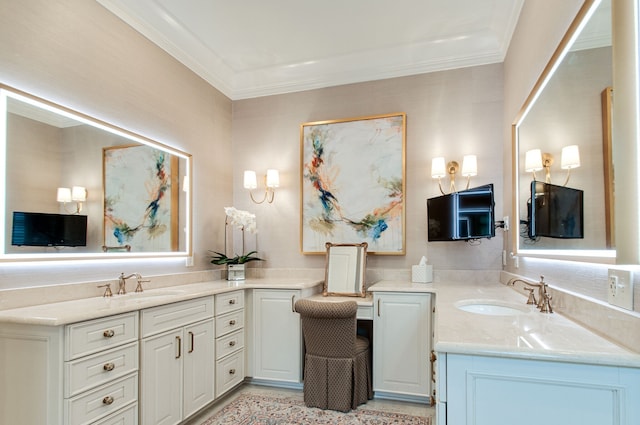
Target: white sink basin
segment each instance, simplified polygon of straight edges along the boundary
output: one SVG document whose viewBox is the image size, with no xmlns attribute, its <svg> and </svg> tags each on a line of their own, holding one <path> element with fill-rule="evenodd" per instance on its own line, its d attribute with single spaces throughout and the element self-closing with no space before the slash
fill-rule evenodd
<svg viewBox="0 0 640 425">
<path fill-rule="evenodd" d="M 529 306 L 496 300 L 463 300 L 456 303 L 455 306 L 462 311 L 485 315 L 502 316 L 516 315 L 529 312 L 530 310 Z"/>
</svg>

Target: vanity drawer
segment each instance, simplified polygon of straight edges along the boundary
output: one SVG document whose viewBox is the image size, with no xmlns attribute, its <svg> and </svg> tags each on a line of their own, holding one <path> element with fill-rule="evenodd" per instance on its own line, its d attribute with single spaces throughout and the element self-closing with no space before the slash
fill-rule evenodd
<svg viewBox="0 0 640 425">
<path fill-rule="evenodd" d="M 138 404 L 134 404 L 104 419 L 94 423 L 93 425 L 137 425 L 138 421 Z"/>
<path fill-rule="evenodd" d="M 216 397 L 218 397 L 244 380 L 244 351 L 241 350 L 216 362 Z"/>
<path fill-rule="evenodd" d="M 202 320 L 213 317 L 214 311 L 213 297 L 211 296 L 181 302 L 145 309 L 141 311 L 141 331 L 142 337 L 146 337 Z"/>
<path fill-rule="evenodd" d="M 138 342 L 134 342 L 119 348 L 114 349 L 73 361 L 65 363 L 65 398 L 75 396 L 81 392 L 105 383 L 138 370 Z"/>
<path fill-rule="evenodd" d="M 126 377 L 122 378 L 91 391 L 70 399 L 65 399 L 65 406 L 64 415 L 66 424 L 83 425 L 91 423 L 106 416 L 115 412 L 128 405 L 136 402 L 138 397 L 138 374 L 134 373 Z"/>
<path fill-rule="evenodd" d="M 115 316 L 111 316 L 65 326 L 65 360 L 71 360 L 86 355 L 95 353 L 99 351 L 138 340 L 138 312 L 132 312 Z"/>
<path fill-rule="evenodd" d="M 244 327 L 244 310 L 239 310 L 241 311 L 232 312 L 221 316 L 217 316 L 215 320 L 216 321 L 215 332 L 216 338 L 217 338 Z"/>
<path fill-rule="evenodd" d="M 215 308 L 216 314 L 223 314 L 232 311 L 244 308 L 244 290 L 236 291 L 215 295 Z"/>
<path fill-rule="evenodd" d="M 216 359 L 220 359 L 240 349 L 244 348 L 244 330 L 242 329 L 238 331 L 216 339 Z"/>
<path fill-rule="evenodd" d="M 373 304 L 369 305 L 358 305 L 357 312 L 357 319 L 364 320 L 373 320 L 374 316 L 373 309 Z"/>
</svg>

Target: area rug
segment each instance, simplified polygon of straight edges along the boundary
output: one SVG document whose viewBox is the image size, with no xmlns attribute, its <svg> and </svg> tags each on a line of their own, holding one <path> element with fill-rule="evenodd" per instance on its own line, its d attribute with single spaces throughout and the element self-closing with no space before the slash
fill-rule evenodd
<svg viewBox="0 0 640 425">
<path fill-rule="evenodd" d="M 277 398 L 268 396 L 248 394 L 243 394 L 210 418 L 204 421 L 201 425 L 298 425 L 302 424 L 325 425 L 381 425 L 385 424 L 404 425 L 431 425 L 431 419 L 427 418 L 368 409 L 362 406 L 348 413 L 339 412 L 314 408 L 307 408 L 302 401 L 286 398 Z"/>
</svg>

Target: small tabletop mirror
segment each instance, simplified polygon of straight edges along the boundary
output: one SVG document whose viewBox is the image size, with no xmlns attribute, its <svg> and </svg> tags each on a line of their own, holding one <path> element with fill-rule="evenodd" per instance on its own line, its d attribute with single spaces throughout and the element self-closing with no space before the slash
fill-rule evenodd
<svg viewBox="0 0 640 425">
<path fill-rule="evenodd" d="M 323 296 L 348 296 L 365 297 L 365 278 L 367 243 L 365 242 L 358 244 L 340 244 L 326 243 L 326 270 L 323 291 Z"/>
</svg>

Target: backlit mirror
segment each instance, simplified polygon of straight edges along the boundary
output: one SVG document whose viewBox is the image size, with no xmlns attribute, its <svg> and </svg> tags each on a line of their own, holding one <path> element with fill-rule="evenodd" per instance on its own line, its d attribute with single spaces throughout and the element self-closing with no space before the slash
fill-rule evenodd
<svg viewBox="0 0 640 425">
<path fill-rule="evenodd" d="M 368 243 L 365 242 L 360 244 L 338 244 L 326 243 L 326 266 L 325 281 L 323 289 L 323 295 L 356 296 L 363 297 L 366 295 L 364 285 L 365 281 L 366 257 Z"/>
<path fill-rule="evenodd" d="M 514 186 L 516 190 L 513 213 L 520 226 L 515 250 L 519 255 L 589 257 L 614 258 L 613 204 L 610 124 L 611 117 L 612 57 L 612 25 L 610 0 L 586 2 L 529 97 L 514 125 Z M 532 180 L 550 183 L 559 187 L 556 193 L 568 194 L 567 188 L 583 190 L 582 209 L 584 233 L 575 232 L 567 237 L 531 237 L 531 217 L 541 193 L 532 188 Z M 579 213 L 576 207 L 566 209 L 573 214 Z"/>
<path fill-rule="evenodd" d="M 4 187 L 6 196 L 0 202 L 2 249 L 1 260 L 16 261 L 36 259 L 62 259 L 165 256 L 191 256 L 191 245 L 189 180 L 192 156 L 162 144 L 8 87 L 0 86 L 0 140 L 2 156 L 0 160 L 5 166 L 5 172 L 0 177 L 0 186 Z"/>
</svg>

